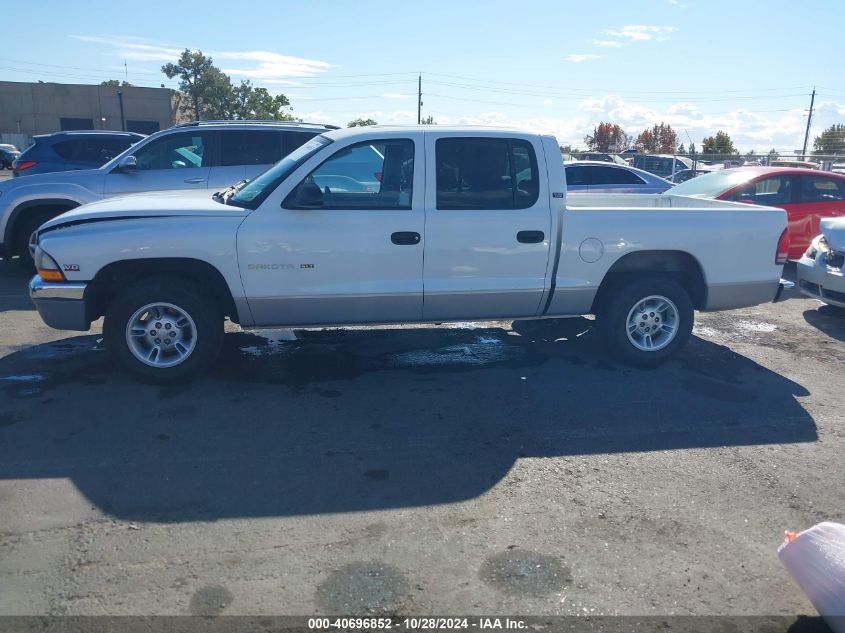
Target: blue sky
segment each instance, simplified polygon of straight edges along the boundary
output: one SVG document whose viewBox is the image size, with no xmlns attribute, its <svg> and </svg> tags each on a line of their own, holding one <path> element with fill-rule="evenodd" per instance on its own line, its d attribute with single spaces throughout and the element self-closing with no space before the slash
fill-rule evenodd
<svg viewBox="0 0 845 633">
<path fill-rule="evenodd" d="M 290 97 L 296 114 L 306 120 L 343 124 L 362 115 L 384 123 L 415 123 L 417 74 L 423 73 L 423 116 L 432 115 L 437 122 L 506 125 L 556 134 L 562 144 L 579 143 L 600 119 L 619 123 L 631 135 L 656 122 L 669 121 L 688 144 L 684 129 L 700 148 L 701 139 L 721 128 L 731 134 L 740 149 L 792 151 L 802 145 L 811 88 L 818 88 L 811 138 L 833 122 L 845 123 L 845 70 L 841 62 L 842 27 L 845 22 L 845 1 L 654 0 L 590 2 L 513 1 L 457 2 L 281 2 L 244 4 L 207 0 L 200 4 L 149 1 L 138 3 L 40 1 L 36 3 L 11 3 L 4 11 L 7 25 L 0 61 L 0 80 L 94 83 L 107 78 L 124 78 L 124 59 L 132 84 L 177 86 L 158 71 L 162 63 L 173 60 L 183 48 L 201 49 L 236 80 L 244 78 Z"/>
</svg>

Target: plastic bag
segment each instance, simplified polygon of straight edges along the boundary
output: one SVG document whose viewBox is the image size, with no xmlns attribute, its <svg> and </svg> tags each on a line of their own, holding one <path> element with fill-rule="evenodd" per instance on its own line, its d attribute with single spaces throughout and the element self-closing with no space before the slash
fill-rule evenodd
<svg viewBox="0 0 845 633">
<path fill-rule="evenodd" d="M 823 522 L 797 534 L 787 531 L 785 541 L 778 549 L 778 555 L 786 568 L 834 633 L 845 633 L 845 525 L 831 522 Z"/>
</svg>

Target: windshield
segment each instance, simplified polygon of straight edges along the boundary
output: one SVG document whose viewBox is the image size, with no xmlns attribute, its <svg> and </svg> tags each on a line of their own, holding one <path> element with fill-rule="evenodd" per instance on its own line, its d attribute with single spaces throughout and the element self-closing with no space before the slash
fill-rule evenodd
<svg viewBox="0 0 845 633">
<path fill-rule="evenodd" d="M 277 163 L 243 186 L 228 200 L 228 204 L 253 209 L 257 208 L 270 193 L 290 174 L 315 153 L 332 142 L 332 140 L 320 135 L 313 138 L 283 158 Z"/>
<path fill-rule="evenodd" d="M 668 195 L 674 195 L 704 198 L 714 198 L 737 185 L 747 182 L 756 175 L 753 171 L 738 169 L 730 169 L 704 174 L 677 185 L 664 193 Z"/>
</svg>

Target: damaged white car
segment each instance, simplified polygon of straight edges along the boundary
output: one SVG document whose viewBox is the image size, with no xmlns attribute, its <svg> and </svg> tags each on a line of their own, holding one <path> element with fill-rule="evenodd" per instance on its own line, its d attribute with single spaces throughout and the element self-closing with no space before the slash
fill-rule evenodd
<svg viewBox="0 0 845 633">
<path fill-rule="evenodd" d="M 845 217 L 822 219 L 819 226 L 823 234 L 816 237 L 797 264 L 797 275 L 799 288 L 803 294 L 819 299 L 830 305 L 845 309 Z"/>
</svg>

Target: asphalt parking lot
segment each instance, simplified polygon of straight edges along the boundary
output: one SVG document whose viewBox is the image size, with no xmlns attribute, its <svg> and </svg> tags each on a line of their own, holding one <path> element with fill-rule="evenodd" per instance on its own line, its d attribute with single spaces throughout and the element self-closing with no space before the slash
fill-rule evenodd
<svg viewBox="0 0 845 633">
<path fill-rule="evenodd" d="M 845 317 L 793 293 L 788 301 L 734 312 L 699 314 L 693 340 L 681 357 L 651 372 L 621 366 L 604 356 L 589 319 L 395 328 L 229 332 L 223 354 L 212 374 L 190 385 L 151 386 L 133 382 L 113 369 L 96 335 L 53 331 L 42 324 L 25 294 L 26 276 L 5 261 L 0 266 L 0 614 L 298 614 L 429 613 L 787 615 L 816 613 L 775 556 L 784 531 L 845 518 L 845 389 Z"/>
</svg>

